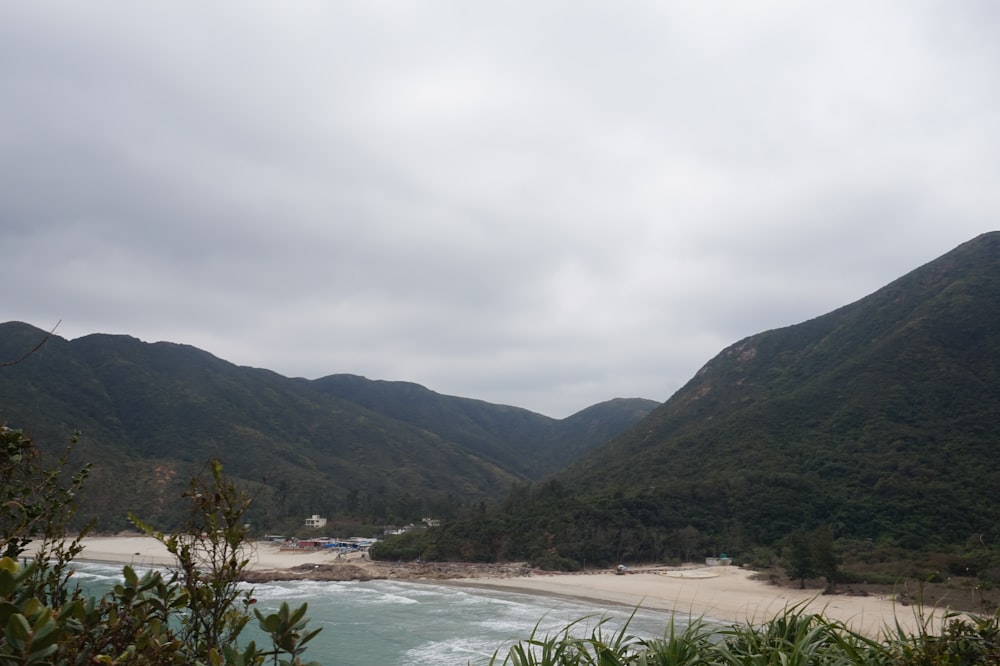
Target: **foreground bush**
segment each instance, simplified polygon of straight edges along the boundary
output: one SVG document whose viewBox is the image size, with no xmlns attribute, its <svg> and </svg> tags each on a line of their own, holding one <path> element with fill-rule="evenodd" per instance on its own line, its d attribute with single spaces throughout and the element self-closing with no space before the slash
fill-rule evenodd
<svg viewBox="0 0 1000 666">
<path fill-rule="evenodd" d="M 278 612 L 266 616 L 253 608 L 251 591 L 238 584 L 249 561 L 245 551 L 245 512 L 251 500 L 223 476 L 220 462 L 211 461 L 209 479 L 194 479 L 187 494 L 189 513 L 185 528 L 168 536 L 133 518 L 135 524 L 165 544 L 178 564 L 168 572 L 150 571 L 140 578 L 131 567 L 124 567 L 121 582 L 102 598 L 87 597 L 71 583 L 73 558 L 82 550 L 78 539 L 66 540 L 64 527 L 76 509 L 76 496 L 88 474 L 86 468 L 65 479 L 66 455 L 51 469 L 40 464 L 34 442 L 20 431 L 0 426 L 0 665 L 89 664 L 248 666 L 266 663 L 299 666 L 306 644 L 318 631 L 306 632 L 306 605 L 292 611 L 284 603 Z M 272 642 L 271 649 L 259 649 L 253 641 L 242 647 L 238 639 L 253 617 Z M 23 558 L 30 544 L 36 553 L 31 560 Z"/>
<path fill-rule="evenodd" d="M 605 632 L 606 621 L 601 620 L 588 636 L 575 636 L 574 631 L 586 618 L 571 624 L 553 636 L 539 637 L 534 635 L 507 648 L 502 660 L 499 649 L 490 662 L 490 666 L 769 666 L 821 665 L 828 666 L 867 664 L 883 666 L 967 666 L 1000 664 L 1000 612 L 989 617 L 947 617 L 943 630 L 938 634 L 929 631 L 927 622 L 916 635 L 908 635 L 897 626 L 894 630 L 887 628 L 883 639 L 871 639 L 847 628 L 844 624 L 793 608 L 760 627 L 732 626 L 724 629 L 697 619 L 681 631 L 671 622 L 662 638 L 641 639 L 628 634 L 628 623 L 617 632 Z"/>
</svg>

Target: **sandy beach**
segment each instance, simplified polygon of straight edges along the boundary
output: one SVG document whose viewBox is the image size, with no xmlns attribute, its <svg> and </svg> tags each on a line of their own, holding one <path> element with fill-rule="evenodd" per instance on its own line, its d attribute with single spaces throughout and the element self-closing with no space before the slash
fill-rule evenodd
<svg viewBox="0 0 1000 666">
<path fill-rule="evenodd" d="M 654 609 L 668 610 L 681 615 L 721 621 L 726 624 L 758 624 L 769 620 L 788 608 L 797 607 L 842 622 L 852 629 L 874 638 L 885 632 L 894 633 L 896 623 L 912 634 L 921 625 L 913 607 L 899 604 L 890 599 L 871 596 L 821 595 L 818 590 L 803 590 L 781 587 L 753 579 L 754 572 L 731 566 L 694 568 L 678 571 L 643 572 L 619 576 L 612 572 L 576 575 L 535 575 L 525 578 L 507 578 L 494 580 L 470 579 L 463 582 L 470 585 L 570 597 Z M 925 614 L 933 610 L 935 619 L 943 616 L 944 610 L 925 609 Z M 932 627 L 940 626 L 936 620 Z"/>
<path fill-rule="evenodd" d="M 780 587 L 752 579 L 753 572 L 734 566 L 658 568 L 617 576 L 613 570 L 580 574 L 551 574 L 514 566 L 465 565 L 456 563 L 396 564 L 367 561 L 359 553 L 339 559 L 333 552 L 287 550 L 275 544 L 257 544 L 250 556 L 251 581 L 281 578 L 310 578 L 331 580 L 389 578 L 431 581 L 587 600 L 593 602 L 672 611 L 679 614 L 713 619 L 728 623 L 758 623 L 770 619 L 787 608 L 797 606 L 842 622 L 855 630 L 875 637 L 888 628 L 893 631 L 897 623 L 912 633 L 920 626 L 914 608 L 877 596 L 819 595 L 817 591 Z M 79 560 L 161 567 L 174 561 L 160 542 L 145 536 L 86 537 Z M 935 618 L 944 615 L 944 610 L 935 610 Z"/>
</svg>

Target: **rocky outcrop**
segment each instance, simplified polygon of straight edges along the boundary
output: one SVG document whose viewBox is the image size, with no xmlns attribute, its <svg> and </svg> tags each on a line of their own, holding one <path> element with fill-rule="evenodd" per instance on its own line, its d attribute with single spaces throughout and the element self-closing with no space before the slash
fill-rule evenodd
<svg viewBox="0 0 1000 666">
<path fill-rule="evenodd" d="M 454 562 L 440 563 L 415 562 L 411 563 L 399 563 L 355 560 L 351 562 L 317 563 L 306 563 L 290 568 L 249 570 L 244 573 L 244 580 L 251 583 L 296 580 L 340 581 L 364 581 L 382 579 L 421 580 L 439 580 L 481 578 L 510 578 L 530 575 L 533 571 L 524 564 L 475 564 Z"/>
</svg>

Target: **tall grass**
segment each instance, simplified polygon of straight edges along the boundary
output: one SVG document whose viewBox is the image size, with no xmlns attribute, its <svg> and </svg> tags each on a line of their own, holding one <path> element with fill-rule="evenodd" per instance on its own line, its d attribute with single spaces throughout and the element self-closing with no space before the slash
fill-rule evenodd
<svg viewBox="0 0 1000 666">
<path fill-rule="evenodd" d="M 607 632 L 607 619 L 602 619 L 587 635 L 575 636 L 587 618 L 577 620 L 550 636 L 539 637 L 537 624 L 530 637 L 508 647 L 504 656 L 499 649 L 489 662 L 490 666 L 811 666 L 867 665 L 888 666 L 949 666 L 1000 665 L 1000 611 L 991 616 L 945 616 L 940 633 L 931 631 L 930 621 L 922 622 L 916 633 L 908 633 L 898 624 L 885 630 L 880 638 L 873 639 L 852 630 L 842 623 L 792 607 L 763 625 L 722 627 L 697 619 L 679 630 L 672 620 L 660 638 L 642 639 L 628 633 L 629 622 L 616 631 Z"/>
</svg>

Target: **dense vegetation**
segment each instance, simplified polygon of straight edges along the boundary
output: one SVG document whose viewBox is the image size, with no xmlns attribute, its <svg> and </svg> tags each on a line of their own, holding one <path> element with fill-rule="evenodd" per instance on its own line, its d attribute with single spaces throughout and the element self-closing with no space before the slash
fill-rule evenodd
<svg viewBox="0 0 1000 666">
<path fill-rule="evenodd" d="M 446 441 L 462 442 L 465 446 L 525 479 L 538 479 L 567 465 L 637 423 L 660 404 L 651 400 L 618 398 L 589 407 L 565 419 L 557 421 L 523 409 L 465 398 L 442 396 L 417 384 L 405 382 L 372 381 L 355 375 L 339 374 L 315 380 L 310 384 L 320 391 L 434 433 Z"/>
<path fill-rule="evenodd" d="M 828 527 L 846 567 L 875 573 L 881 561 L 914 552 L 939 553 L 922 571 L 928 575 L 976 574 L 985 585 L 1000 586 L 1000 504 L 996 500 L 1000 475 L 1000 232 L 977 238 L 856 303 L 798 325 L 754 335 L 725 349 L 669 400 L 634 428 L 544 482 L 518 486 L 505 502 L 482 515 L 428 532 L 405 546 L 425 558 L 522 559 L 559 568 L 632 562 L 670 561 L 726 553 L 742 561 L 773 561 L 796 532 Z M 382 545 L 383 556 L 395 557 L 396 544 Z"/>
<path fill-rule="evenodd" d="M 76 430 L 82 431 L 76 461 L 91 460 L 93 478 L 80 509 L 82 517 L 99 519 L 98 530 L 116 530 L 129 527 L 120 508 L 124 505 L 167 526 L 181 519 L 170 499 L 183 489 L 183 483 L 208 457 L 222 458 L 231 476 L 259 486 L 260 500 L 248 516 L 258 529 L 283 532 L 301 526 L 303 518 L 313 513 L 352 521 L 350 525 L 408 523 L 425 517 L 448 518 L 503 496 L 512 483 L 536 478 L 600 444 L 646 415 L 657 403 L 639 399 L 608 401 L 560 421 L 521 409 L 438 394 L 415 384 L 371 381 L 360 377 L 336 375 L 313 381 L 286 378 L 269 371 L 236 366 L 192 347 L 167 343 L 148 344 L 126 336 L 92 335 L 71 341 L 54 336 L 33 354 L 0 373 L 0 422 L 27 428 L 41 441 L 62 441 Z M 44 332 L 23 323 L 0 324 L 0 360 L 17 358 L 45 338 Z"/>
</svg>

